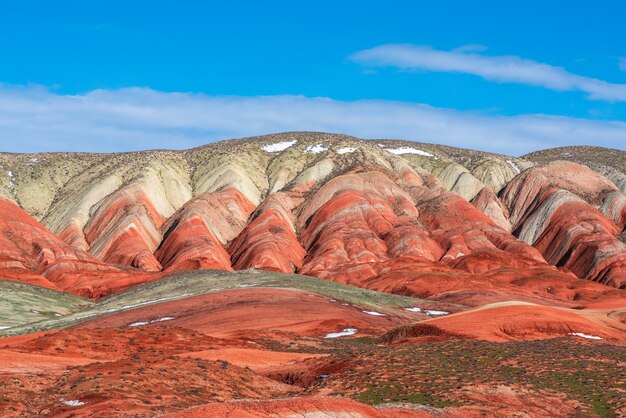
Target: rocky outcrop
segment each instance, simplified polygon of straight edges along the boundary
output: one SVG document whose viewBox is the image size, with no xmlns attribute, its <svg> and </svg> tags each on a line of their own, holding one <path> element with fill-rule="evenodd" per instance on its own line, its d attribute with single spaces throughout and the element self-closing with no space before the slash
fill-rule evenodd
<svg viewBox="0 0 626 418">
<path fill-rule="evenodd" d="M 618 238 L 623 220 L 623 201 L 620 193 L 613 184 L 588 168 L 569 162 L 555 162 L 542 167 L 536 167 L 526 171 L 509 183 L 503 193 L 503 201 L 511 212 L 511 219 L 515 232 L 522 240 L 540 250 L 548 262 L 555 265 L 566 267 L 581 278 L 597 281 L 616 287 L 624 287 L 626 283 L 624 260 L 626 256 L 626 246 Z M 610 215 L 612 219 L 608 218 L 595 207 Z"/>
<path fill-rule="evenodd" d="M 485 187 L 477 194 L 471 202 L 473 205 L 490 219 L 498 226 L 508 232 L 511 232 L 511 226 L 508 219 L 508 210 L 498 198 L 491 188 Z"/>
<path fill-rule="evenodd" d="M 97 298 L 108 292 L 100 287 L 102 283 L 106 283 L 105 287 L 120 289 L 129 284 L 147 281 L 145 277 L 120 270 L 100 260 L 88 253 L 69 245 L 53 234 L 14 204 L 4 199 L 0 199 L 0 276 L 5 280 L 15 280 L 53 289 L 68 291 L 85 296 Z"/>
<path fill-rule="evenodd" d="M 166 271 L 209 269 L 232 270 L 230 258 L 224 247 L 241 232 L 255 207 L 241 192 L 233 188 L 228 188 L 217 192 L 201 194 L 195 197 L 168 220 L 161 229 L 165 237 L 155 255 Z"/>
<path fill-rule="evenodd" d="M 161 265 L 153 255 L 161 240 L 160 228 L 163 223 L 164 219 L 141 187 L 135 185 L 131 185 L 116 192 L 102 202 L 85 228 L 85 236 L 91 253 L 108 263 L 133 267 L 146 271 L 161 271 Z"/>
<path fill-rule="evenodd" d="M 484 184 L 474 176 L 463 166 L 456 164 L 448 164 L 450 165 L 435 169 L 433 172 L 441 181 L 444 186 L 449 190 L 468 200 L 472 200 L 484 186 Z"/>
<path fill-rule="evenodd" d="M 261 207 L 253 214 L 249 223 L 229 247 L 233 267 L 238 270 L 253 268 L 278 272 L 293 273 L 302 266 L 302 261 L 306 253 L 296 236 L 293 225 L 293 219 L 291 212 L 296 203 L 293 198 L 285 193 L 279 192 L 269 196 Z"/>
</svg>

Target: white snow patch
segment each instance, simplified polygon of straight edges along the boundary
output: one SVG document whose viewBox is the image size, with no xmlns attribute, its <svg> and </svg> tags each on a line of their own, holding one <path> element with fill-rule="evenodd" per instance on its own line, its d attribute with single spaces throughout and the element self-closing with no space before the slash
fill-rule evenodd
<svg viewBox="0 0 626 418">
<path fill-rule="evenodd" d="M 337 150 L 336 153 L 341 155 L 344 154 L 348 153 L 352 153 L 356 151 L 356 148 L 350 147 L 346 147 Z"/>
<path fill-rule="evenodd" d="M 297 143 L 297 140 L 291 140 L 293 141 L 288 141 L 280 142 L 263 146 L 262 149 L 265 151 L 270 153 L 283 151 L 287 149 Z"/>
<path fill-rule="evenodd" d="M 150 324 L 155 323 L 172 320 L 177 319 L 174 317 L 163 317 L 161 318 L 160 318 L 148 321 L 142 321 L 133 323 L 128 326 L 132 326 L 130 327 L 142 326 Z"/>
<path fill-rule="evenodd" d="M 418 307 L 410 307 L 408 308 L 403 308 L 406 310 L 412 312 L 422 312 L 422 308 Z"/>
<path fill-rule="evenodd" d="M 518 175 L 521 171 L 519 167 L 512 161 L 510 160 L 505 161 L 515 170 Z"/>
<path fill-rule="evenodd" d="M 444 315 L 448 315 L 449 313 L 450 312 L 439 310 L 425 310 L 425 313 L 429 315 L 435 316 Z"/>
<path fill-rule="evenodd" d="M 62 317 L 63 315 L 58 313 L 54 313 L 54 316 L 58 317 Z"/>
<path fill-rule="evenodd" d="M 7 329 L 9 329 L 13 327 L 11 326 L 1 326 L 0 324 L 0 330 Z"/>
<path fill-rule="evenodd" d="M 245 288 L 252 287 L 256 286 L 256 284 L 241 284 L 239 285 L 236 286 L 240 288 Z"/>
<path fill-rule="evenodd" d="M 7 171 L 6 173 L 7 175 L 10 179 L 9 185 L 11 192 L 14 196 L 16 195 L 15 188 L 15 181 L 14 176 L 12 171 Z"/>
<path fill-rule="evenodd" d="M 379 147 L 383 148 L 387 147 L 383 144 L 379 144 L 381 143 L 377 144 Z"/>
<path fill-rule="evenodd" d="M 304 151 L 304 153 L 311 154 L 318 154 L 328 150 L 328 148 L 323 146 L 322 144 L 317 144 L 312 146 L 308 146 Z"/>
<path fill-rule="evenodd" d="M 353 328 L 347 328 L 343 330 L 343 331 L 335 333 L 330 333 L 325 336 L 326 339 L 338 338 L 339 337 L 355 335 L 357 333 L 357 329 Z"/>
<path fill-rule="evenodd" d="M 375 316 L 385 316 L 387 315 L 374 311 L 363 311 L 364 313 Z"/>
<path fill-rule="evenodd" d="M 172 320 L 177 319 L 174 317 L 164 317 L 156 319 L 150 322 L 152 322 L 152 323 L 156 322 L 160 322 Z"/>
<path fill-rule="evenodd" d="M 386 150 L 396 155 L 407 154 L 415 154 L 424 156 L 429 157 L 434 157 L 434 155 L 424 151 L 410 147 L 401 147 L 399 148 L 392 149 L 388 149 Z"/>
<path fill-rule="evenodd" d="M 68 406 L 76 407 L 84 405 L 86 403 L 78 400 L 66 400 L 62 398 L 61 400 L 60 398 L 60 402 Z"/>
<path fill-rule="evenodd" d="M 581 332 L 573 332 L 575 333 L 571 333 L 568 335 L 576 336 L 584 338 L 598 340 L 602 339 L 601 337 L 585 334 Z"/>
</svg>

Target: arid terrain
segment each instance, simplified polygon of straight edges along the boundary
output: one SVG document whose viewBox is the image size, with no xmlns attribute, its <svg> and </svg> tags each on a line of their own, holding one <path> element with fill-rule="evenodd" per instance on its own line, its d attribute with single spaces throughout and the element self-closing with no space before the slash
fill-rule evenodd
<svg viewBox="0 0 626 418">
<path fill-rule="evenodd" d="M 338 134 L 295 132 L 219 142 L 184 151 L 151 151 L 115 154 L 53 153 L 0 155 L 0 416 L 361 417 L 601 417 L 626 416 L 626 152 L 596 147 L 571 147 L 545 150 L 518 157 L 399 140 L 365 140 Z"/>
</svg>

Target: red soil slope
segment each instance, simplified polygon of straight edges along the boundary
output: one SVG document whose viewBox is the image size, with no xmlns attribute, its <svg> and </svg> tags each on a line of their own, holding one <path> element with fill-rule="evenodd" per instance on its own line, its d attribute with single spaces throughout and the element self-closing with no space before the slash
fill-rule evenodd
<svg viewBox="0 0 626 418">
<path fill-rule="evenodd" d="M 603 311 L 582 311 L 516 302 L 505 302 L 426 321 L 396 329 L 386 334 L 382 339 L 389 342 L 435 338 L 440 339 L 454 338 L 467 339 L 477 339 L 496 342 L 516 340 L 533 340 L 568 336 L 572 338 L 607 341 L 617 344 L 626 344 L 626 324 L 610 317 L 611 312 Z"/>
<path fill-rule="evenodd" d="M 225 338 L 252 338 L 271 330 L 303 336 L 312 336 L 323 337 L 327 334 L 340 331 L 346 328 L 358 328 L 358 335 L 372 335 L 391 328 L 406 320 L 393 315 L 375 316 L 364 313 L 363 309 L 350 305 L 345 305 L 326 297 L 311 293 L 295 290 L 264 288 L 243 288 L 234 290 L 223 291 L 161 303 L 111 315 L 82 323 L 79 328 L 101 328 L 127 326 L 133 323 L 146 322 L 165 317 L 173 319 L 167 321 L 167 325 L 179 327 L 201 332 L 214 337 Z"/>
<path fill-rule="evenodd" d="M 290 417 L 305 416 L 336 417 L 387 418 L 391 416 L 400 418 L 405 417 L 423 418 L 437 416 L 433 414 L 409 409 L 392 408 L 378 409 L 349 399 L 335 398 L 295 398 L 291 399 L 256 401 L 241 401 L 221 403 L 214 403 L 168 415 L 173 418 L 209 417 L 258 418 L 271 416 Z M 446 415 L 450 417 L 459 415 Z"/>
</svg>

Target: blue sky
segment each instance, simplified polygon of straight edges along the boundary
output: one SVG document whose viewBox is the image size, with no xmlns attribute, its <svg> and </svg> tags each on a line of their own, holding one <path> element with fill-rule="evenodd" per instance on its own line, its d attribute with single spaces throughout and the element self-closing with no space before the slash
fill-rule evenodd
<svg viewBox="0 0 626 418">
<path fill-rule="evenodd" d="M 574 144 L 591 144 L 626 149 L 626 30 L 626 6 L 621 1 L 569 2 L 445 2 L 344 1 L 290 2 L 93 1 L 35 2 L 0 2 L 0 151 L 120 151 L 153 148 L 186 148 L 220 139 L 289 130 L 331 130 L 371 138 L 387 137 L 418 140 L 503 152 L 515 155 L 541 148 Z"/>
</svg>

